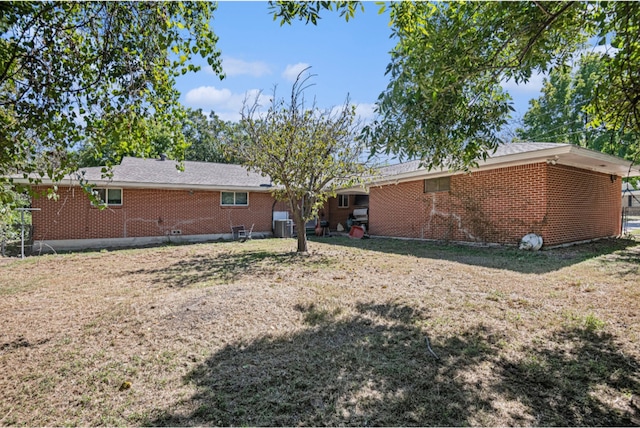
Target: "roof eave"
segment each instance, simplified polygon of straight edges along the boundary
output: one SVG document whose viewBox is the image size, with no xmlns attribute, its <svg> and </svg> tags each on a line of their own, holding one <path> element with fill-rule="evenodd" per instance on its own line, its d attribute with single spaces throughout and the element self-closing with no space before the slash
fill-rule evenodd
<svg viewBox="0 0 640 428">
<path fill-rule="evenodd" d="M 590 170 L 598 172 L 626 177 L 640 177 L 640 166 L 631 167 L 631 162 L 605 153 L 570 145 L 563 145 L 556 147 L 506 155 L 480 161 L 478 167 L 469 169 L 474 172 L 542 162 L 548 162 Z M 369 181 L 368 186 L 378 186 L 401 183 L 422 178 L 435 178 L 457 174 L 463 171 L 440 169 L 429 170 L 419 169 L 414 171 L 381 178 L 382 179 Z M 582 158 L 582 162 L 576 160 Z M 595 165 L 594 161 L 600 162 Z"/>
<path fill-rule="evenodd" d="M 194 184 L 170 183 L 153 183 L 127 182 L 107 180 L 87 180 L 88 183 L 97 187 L 126 188 L 130 189 L 179 190 L 225 191 L 229 191 L 258 192 L 267 193 L 277 187 L 273 186 L 249 186 L 227 185 Z M 38 183 L 31 182 L 27 179 L 19 178 L 21 179 L 14 179 L 14 182 L 27 185 L 35 185 L 50 186 L 54 185 L 61 186 L 79 186 L 78 180 L 66 179 L 58 182 L 54 182 L 49 179 L 44 179 Z"/>
</svg>

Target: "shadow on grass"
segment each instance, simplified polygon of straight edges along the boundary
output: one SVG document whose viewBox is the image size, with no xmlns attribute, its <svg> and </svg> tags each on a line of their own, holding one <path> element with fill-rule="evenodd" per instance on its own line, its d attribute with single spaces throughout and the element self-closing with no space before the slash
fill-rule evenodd
<svg viewBox="0 0 640 428">
<path fill-rule="evenodd" d="M 193 369 L 184 379 L 198 390 L 196 394 L 164 409 L 157 409 L 155 419 L 140 421 L 144 425 L 190 426 L 197 425 L 246 425 L 255 426 L 336 425 L 354 426 L 377 425 L 403 426 L 518 425 L 631 425 L 630 416 L 613 408 L 596 394 L 600 387 L 634 391 L 640 386 L 637 379 L 630 374 L 638 362 L 620 356 L 609 336 L 588 334 L 577 330 L 564 331 L 552 339 L 559 345 L 569 341 L 574 345 L 575 352 L 545 349 L 526 349 L 523 357 L 507 361 L 501 349 L 502 335 L 481 325 L 472 326 L 452 338 L 431 337 L 433 350 L 440 356 L 439 361 L 427 351 L 424 331 L 420 327 L 430 315 L 407 306 L 389 303 L 385 304 L 360 304 L 353 316 L 345 316 L 340 310 L 326 311 L 311 305 L 299 308 L 308 326 L 304 331 L 286 336 L 267 336 L 245 343 L 230 344 Z M 496 404 L 496 397 L 518 403 L 518 412 L 512 413 Z"/>
<path fill-rule="evenodd" d="M 352 239 L 341 237 L 321 238 L 311 237 L 311 241 L 373 251 L 424 258 L 447 260 L 477 266 L 510 270 L 522 273 L 547 273 L 600 256 L 616 253 L 619 257 L 621 263 L 627 265 L 627 271 L 637 273 L 640 266 L 640 242 L 632 239 L 609 239 L 563 248 L 534 252 L 523 251 L 513 247 L 482 247 L 448 243 L 444 243 L 386 238 Z"/>
<path fill-rule="evenodd" d="M 500 361 L 498 373 L 501 379 L 498 389 L 510 397 L 520 401 L 536 414 L 536 425 L 559 426 L 637 426 L 640 421 L 640 410 L 632 403 L 632 394 L 640 388 L 639 365 L 635 359 L 624 356 L 615 344 L 613 337 L 606 333 L 597 333 L 587 328 L 572 327 L 555 333 L 548 342 L 551 346 L 524 349 L 524 357 L 515 362 L 504 359 Z M 614 405 L 623 398 L 622 406 Z M 567 351 L 567 343 L 572 350 Z"/>
<path fill-rule="evenodd" d="M 328 266 L 332 265 L 332 260 L 326 257 L 314 255 L 302 255 L 294 253 L 280 253 L 268 251 L 244 251 L 238 252 L 221 253 L 213 255 L 203 255 L 191 256 L 159 269 L 145 269 L 123 272 L 123 275 L 140 274 L 148 274 L 156 276 L 158 281 L 172 287 L 185 287 L 207 282 L 222 283 L 233 282 L 246 275 L 264 275 L 273 273 L 282 268 L 295 265 L 314 266 Z"/>
<path fill-rule="evenodd" d="M 636 276 L 640 275 L 640 245 L 629 248 L 618 252 L 616 255 L 616 259 L 612 260 L 609 258 L 604 258 L 601 263 L 605 265 L 613 261 L 618 262 L 620 266 L 616 270 L 615 274 L 620 277 L 623 277 L 631 275 Z"/>
</svg>

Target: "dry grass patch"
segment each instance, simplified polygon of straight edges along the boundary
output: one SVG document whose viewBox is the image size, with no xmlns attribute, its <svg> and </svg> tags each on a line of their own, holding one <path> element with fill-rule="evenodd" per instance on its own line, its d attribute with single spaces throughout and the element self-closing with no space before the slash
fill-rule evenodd
<svg viewBox="0 0 640 428">
<path fill-rule="evenodd" d="M 640 421 L 640 352 L 637 344 L 640 339 L 640 244 L 630 240 L 605 241 L 590 245 L 536 253 L 522 253 L 514 249 L 474 248 L 380 239 L 353 241 L 341 237 L 311 241 L 309 256 L 292 255 L 294 240 L 263 240 L 36 257 L 2 264 L 0 277 L 0 425 L 637 425 Z M 427 349 L 426 336 L 429 340 L 438 360 Z"/>
</svg>

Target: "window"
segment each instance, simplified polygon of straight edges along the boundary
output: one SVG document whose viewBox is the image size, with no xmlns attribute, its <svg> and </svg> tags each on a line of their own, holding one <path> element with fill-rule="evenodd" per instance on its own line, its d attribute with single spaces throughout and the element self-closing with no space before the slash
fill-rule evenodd
<svg viewBox="0 0 640 428">
<path fill-rule="evenodd" d="M 424 192 L 426 193 L 433 192 L 450 191 L 450 177 L 439 177 L 441 178 L 427 179 L 424 180 Z"/>
<path fill-rule="evenodd" d="M 369 204 L 369 195 L 355 195 L 354 205 L 359 206 L 368 206 Z"/>
<path fill-rule="evenodd" d="M 122 189 L 94 188 L 93 193 L 99 198 L 103 205 L 112 206 L 118 206 L 122 205 Z"/>
<path fill-rule="evenodd" d="M 226 206 L 248 206 L 248 192 L 221 192 L 221 205 Z"/>
<path fill-rule="evenodd" d="M 633 197 L 634 196 L 630 195 L 628 197 L 628 207 L 632 207 L 633 205 Z"/>
<path fill-rule="evenodd" d="M 338 208 L 348 208 L 349 206 L 349 195 L 338 194 Z"/>
</svg>

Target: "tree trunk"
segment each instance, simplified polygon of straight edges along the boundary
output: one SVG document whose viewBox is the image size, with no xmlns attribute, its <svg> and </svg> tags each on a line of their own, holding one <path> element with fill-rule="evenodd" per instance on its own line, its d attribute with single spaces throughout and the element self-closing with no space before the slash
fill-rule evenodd
<svg viewBox="0 0 640 428">
<path fill-rule="evenodd" d="M 297 253 L 307 253 L 308 251 L 307 240 L 306 235 L 305 222 L 301 216 L 294 215 L 294 220 L 296 225 L 297 233 Z"/>
</svg>

